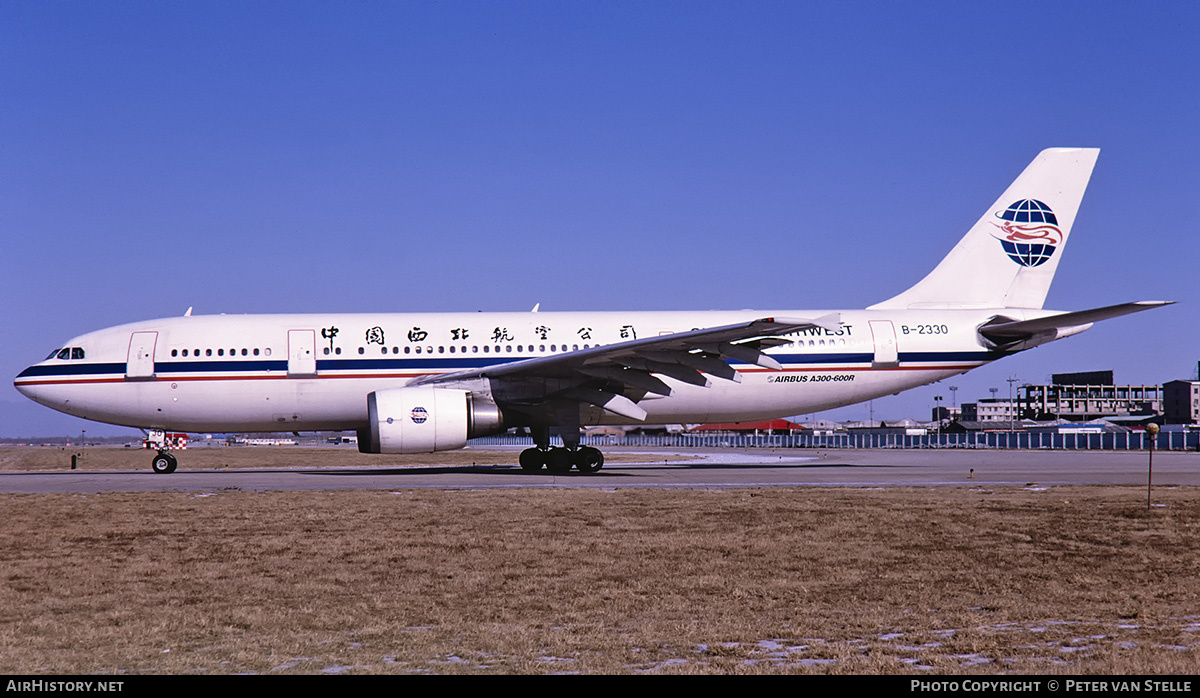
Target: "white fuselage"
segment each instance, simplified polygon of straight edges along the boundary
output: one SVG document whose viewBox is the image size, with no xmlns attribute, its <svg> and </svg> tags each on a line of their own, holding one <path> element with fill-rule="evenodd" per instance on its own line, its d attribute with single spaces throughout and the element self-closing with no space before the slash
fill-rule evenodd
<svg viewBox="0 0 1200 698">
<path fill-rule="evenodd" d="M 63 346 L 70 350 L 29 367 L 14 380 L 21 393 L 50 408 L 88 419 L 141 428 L 186 431 L 279 431 L 360 429 L 368 422 L 367 395 L 373 391 L 404 386 L 415 377 L 472 369 L 695 329 L 742 322 L 764 316 L 817 317 L 830 311 L 709 311 L 701 312 L 581 312 L 259 315 L 186 316 L 133 323 L 81 335 Z M 782 371 L 731 361 L 742 382 L 712 378 L 708 388 L 662 378 L 673 389 L 670 396 L 645 395 L 640 401 L 648 424 L 743 421 L 808 413 L 872 399 L 960 374 L 1006 354 L 988 348 L 977 332 L 978 326 L 999 314 L 1019 320 L 1052 314 L 1043 310 L 842 310 L 840 330 L 810 329 L 784 337 L 794 343 L 767 350 Z M 634 423 L 599 407 L 582 405 L 581 424 Z"/>
</svg>

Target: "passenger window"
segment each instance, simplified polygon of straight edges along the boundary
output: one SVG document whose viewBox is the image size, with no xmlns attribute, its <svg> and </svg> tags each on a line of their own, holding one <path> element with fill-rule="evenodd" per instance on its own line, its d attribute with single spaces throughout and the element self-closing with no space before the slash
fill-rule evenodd
<svg viewBox="0 0 1200 698">
<path fill-rule="evenodd" d="M 171 352 L 171 356 L 173 357 L 177 357 L 178 355 L 178 350 L 174 349 L 172 349 Z"/>
<path fill-rule="evenodd" d="M 241 350 L 241 354 L 242 356 L 246 356 L 248 355 L 248 351 L 246 348 L 242 348 Z"/>
<path fill-rule="evenodd" d="M 255 348 L 254 350 L 253 348 L 253 354 L 254 356 L 258 356 L 260 355 L 260 351 L 259 348 Z"/>
</svg>

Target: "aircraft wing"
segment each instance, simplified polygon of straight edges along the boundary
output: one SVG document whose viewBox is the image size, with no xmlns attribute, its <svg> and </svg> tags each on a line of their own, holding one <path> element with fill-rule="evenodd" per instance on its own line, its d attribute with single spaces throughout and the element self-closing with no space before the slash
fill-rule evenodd
<svg viewBox="0 0 1200 698">
<path fill-rule="evenodd" d="M 536 411 L 539 405 L 564 401 L 593 404 L 621 416 L 642 420 L 647 413 L 635 403 L 649 394 L 668 396 L 672 391 L 659 375 L 702 387 L 710 386 L 709 375 L 740 382 L 741 377 L 725 360 L 732 359 L 777 370 L 783 367 L 762 350 L 791 342 L 778 336 L 802 330 L 816 328 L 835 330 L 840 327 L 840 314 L 832 313 L 815 319 L 763 318 L 736 324 L 669 334 L 506 363 L 492 367 L 415 378 L 409 385 L 466 385 L 488 378 L 496 400 L 511 406 L 524 407 Z"/>
<path fill-rule="evenodd" d="M 1142 301 L 1122 304 L 1087 310 L 1063 313 L 1031 320 L 1017 321 L 1002 317 L 997 317 L 981 326 L 978 331 L 984 337 L 998 344 L 1005 344 L 1026 340 L 1044 334 L 1063 334 L 1067 330 L 1085 329 L 1096 321 L 1117 317 L 1174 303 L 1173 301 Z"/>
</svg>

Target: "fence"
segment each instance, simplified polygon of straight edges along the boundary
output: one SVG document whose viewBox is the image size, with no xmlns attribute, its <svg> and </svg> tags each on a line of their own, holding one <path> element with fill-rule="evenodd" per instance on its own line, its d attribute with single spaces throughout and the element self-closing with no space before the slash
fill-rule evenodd
<svg viewBox="0 0 1200 698">
<path fill-rule="evenodd" d="M 985 432 L 958 434 L 929 434 L 921 435 L 836 433 L 826 435 L 804 434 L 749 434 L 727 435 L 703 434 L 599 436 L 581 438 L 581 444 L 596 446 L 641 446 L 685 448 L 874 448 L 919 449 L 932 448 L 1078 450 L 1147 450 L 1151 439 L 1145 432 L 1084 433 L 1066 434 L 1015 431 L 1011 432 Z M 1154 449 L 1178 451 L 1200 450 L 1200 432 L 1186 431 L 1165 431 L 1158 434 Z M 472 439 L 470 445 L 532 446 L 530 437 L 502 435 Z M 562 445 L 558 436 L 552 438 L 553 445 Z"/>
</svg>

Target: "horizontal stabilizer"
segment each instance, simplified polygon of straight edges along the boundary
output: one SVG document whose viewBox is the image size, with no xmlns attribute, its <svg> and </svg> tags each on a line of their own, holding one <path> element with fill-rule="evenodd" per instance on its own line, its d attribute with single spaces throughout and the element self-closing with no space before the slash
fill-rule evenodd
<svg viewBox="0 0 1200 698">
<path fill-rule="evenodd" d="M 1039 335 L 1090 324 L 1099 321 L 1172 304 L 1174 301 L 1140 301 L 1081 311 L 1058 314 L 1032 320 L 1016 321 L 1000 316 L 981 326 L 978 331 L 985 338 L 998 344 L 1006 344 L 1027 339 Z"/>
</svg>

